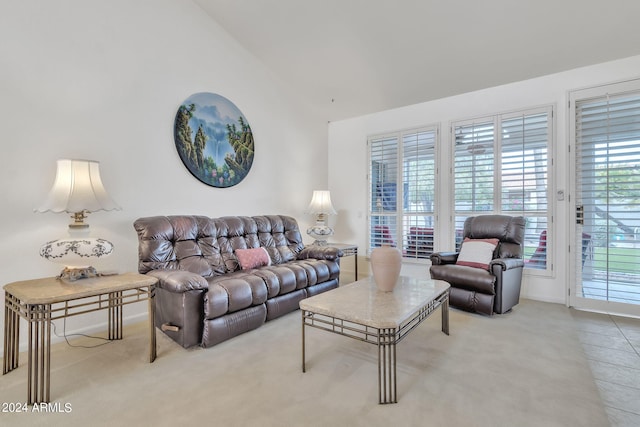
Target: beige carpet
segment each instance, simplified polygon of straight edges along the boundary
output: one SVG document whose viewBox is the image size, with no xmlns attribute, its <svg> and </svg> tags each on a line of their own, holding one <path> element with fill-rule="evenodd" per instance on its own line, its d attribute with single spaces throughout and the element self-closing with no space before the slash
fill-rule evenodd
<svg viewBox="0 0 640 427">
<path fill-rule="evenodd" d="M 94 426 L 98 425 L 167 426 L 200 424 L 218 426 L 607 426 L 609 422 L 568 308 L 560 305 L 523 300 L 511 314 L 490 317 L 451 310 L 451 336 L 441 334 L 439 310 L 397 346 L 399 404 L 378 405 L 376 347 L 314 329 L 307 329 L 307 373 L 301 373 L 301 354 L 300 313 L 296 312 L 271 322 L 256 330 L 209 349 L 196 348 L 185 350 L 158 332 L 158 359 L 152 364 L 148 363 L 147 323 L 125 327 L 125 340 L 92 349 L 72 348 L 63 343 L 55 345 L 52 355 L 52 399 L 64 409 L 66 403 L 71 411 L 67 413 L 0 413 L 0 425 Z M 21 354 L 21 367 L 0 378 L 0 402 L 24 402 L 26 395 L 26 354 Z M 72 343 L 92 345 L 93 341 L 81 337 Z"/>
</svg>

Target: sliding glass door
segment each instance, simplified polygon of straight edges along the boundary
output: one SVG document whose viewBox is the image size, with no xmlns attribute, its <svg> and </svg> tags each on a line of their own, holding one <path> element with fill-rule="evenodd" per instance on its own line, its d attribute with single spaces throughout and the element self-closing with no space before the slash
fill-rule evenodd
<svg viewBox="0 0 640 427">
<path fill-rule="evenodd" d="M 571 134 L 575 165 L 575 226 L 573 232 L 571 249 L 572 275 L 570 282 L 570 304 L 577 307 L 622 314 L 640 315 L 640 82 L 627 82 L 619 84 L 572 92 L 570 96 Z"/>
</svg>

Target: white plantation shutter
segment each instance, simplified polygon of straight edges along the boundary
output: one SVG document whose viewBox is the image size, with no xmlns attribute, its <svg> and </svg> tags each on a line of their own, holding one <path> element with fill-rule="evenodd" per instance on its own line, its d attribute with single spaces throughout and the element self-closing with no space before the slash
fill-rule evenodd
<svg viewBox="0 0 640 427">
<path fill-rule="evenodd" d="M 370 180 L 370 216 L 369 220 L 370 228 L 370 240 L 369 247 L 373 248 L 385 245 L 396 246 L 398 197 L 398 169 L 399 149 L 397 136 L 386 136 L 375 139 L 369 140 L 370 164 L 369 176 Z"/>
<path fill-rule="evenodd" d="M 611 301 L 639 303 L 640 299 L 640 219 L 640 90 L 604 95 L 575 101 L 577 188 L 578 225 L 582 228 L 582 251 L 576 250 L 576 264 L 582 279 L 582 292 L 586 297 Z"/>
<path fill-rule="evenodd" d="M 547 262 L 550 242 L 547 238 L 550 214 L 548 203 L 548 152 L 552 139 L 552 107 L 498 115 L 469 122 L 454 123 L 452 129 L 454 137 L 454 163 L 453 172 L 455 211 L 455 233 L 456 249 L 459 249 L 464 221 L 467 217 L 492 213 L 526 217 L 527 223 L 525 234 L 525 259 L 530 261 L 543 239 L 544 251 L 538 251 L 535 262 L 526 263 L 528 268 L 551 269 Z"/>
<path fill-rule="evenodd" d="M 406 258 L 428 258 L 433 251 L 434 215 L 435 180 L 435 146 L 436 132 L 431 130 L 405 134 L 403 136 L 403 199 L 403 252 Z"/>
<path fill-rule="evenodd" d="M 512 117 L 501 117 L 500 125 L 501 175 L 501 212 L 510 215 L 524 215 L 528 221 L 525 231 L 525 251 L 528 267 L 540 269 L 550 268 L 550 256 L 553 242 L 548 238 L 549 220 L 548 197 L 548 149 L 551 138 L 551 109 L 538 113 L 530 112 Z M 545 251 L 538 250 L 542 240 Z"/>
<path fill-rule="evenodd" d="M 455 213 L 456 249 L 459 249 L 464 221 L 468 217 L 482 214 L 492 213 L 494 209 L 495 155 L 495 119 L 481 119 L 470 123 L 466 122 L 455 124 L 453 128 L 454 144 L 454 158 L 453 173 Z"/>
<path fill-rule="evenodd" d="M 370 184 L 369 211 L 369 250 L 384 245 L 392 245 L 402 250 L 403 256 L 413 258 L 427 258 L 433 250 L 433 241 L 435 181 L 435 147 L 437 135 L 437 127 L 400 132 L 395 134 L 369 138 L 368 142 L 370 159 L 369 180 Z"/>
</svg>

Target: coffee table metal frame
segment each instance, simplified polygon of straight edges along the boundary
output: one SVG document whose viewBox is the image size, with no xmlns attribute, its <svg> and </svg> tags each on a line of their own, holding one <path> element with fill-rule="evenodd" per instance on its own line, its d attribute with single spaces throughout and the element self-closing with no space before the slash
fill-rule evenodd
<svg viewBox="0 0 640 427">
<path fill-rule="evenodd" d="M 123 326 L 123 306 L 142 301 L 148 301 L 150 332 L 149 360 L 151 364 L 156 358 L 155 313 L 154 295 L 157 279 L 135 273 L 124 274 L 84 279 L 70 283 L 54 278 L 39 279 L 12 283 L 5 286 L 5 301 L 4 354 L 3 374 L 7 374 L 18 367 L 19 355 L 20 317 L 28 321 L 27 404 L 50 402 L 51 338 L 51 321 L 108 309 L 108 340 L 122 340 Z"/>
<path fill-rule="evenodd" d="M 345 320 L 343 315 L 339 313 L 332 315 L 318 313 L 309 308 L 302 308 L 305 304 L 301 301 L 302 326 L 302 371 L 306 373 L 305 327 L 310 327 L 341 335 L 377 346 L 378 350 L 378 395 L 380 404 L 397 403 L 396 345 L 413 330 L 430 316 L 437 308 L 441 307 L 442 332 L 449 336 L 449 285 L 444 282 L 440 282 L 445 284 L 441 293 L 435 295 L 424 304 L 415 305 L 415 310 L 410 316 L 398 323 L 393 327 L 386 328 L 370 326 L 373 319 L 360 321 Z M 365 279 L 348 285 L 372 286 L 371 279 Z"/>
</svg>

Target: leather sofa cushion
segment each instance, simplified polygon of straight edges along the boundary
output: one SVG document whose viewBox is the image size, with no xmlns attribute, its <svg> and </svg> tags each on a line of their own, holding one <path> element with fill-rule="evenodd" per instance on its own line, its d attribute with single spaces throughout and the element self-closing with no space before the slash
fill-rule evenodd
<svg viewBox="0 0 640 427">
<path fill-rule="evenodd" d="M 475 239 L 498 238 L 500 242 L 496 250 L 495 258 L 522 258 L 522 246 L 524 237 L 525 219 L 522 217 L 514 217 L 502 215 L 478 215 L 480 216 L 469 217 L 465 220 L 463 232 L 463 237 Z"/>
<path fill-rule="evenodd" d="M 456 287 L 479 292 L 486 294 L 495 294 L 495 285 L 496 277 L 487 270 L 460 265 L 447 264 L 445 265 L 432 265 L 430 270 L 432 278 L 446 281 L 450 283 L 455 283 Z"/>
<path fill-rule="evenodd" d="M 296 276 L 293 271 L 286 266 L 271 266 L 254 270 L 252 273 L 262 278 L 266 286 L 268 298 L 272 298 L 279 295 L 288 293 L 296 289 L 297 282 L 296 281 Z"/>
<path fill-rule="evenodd" d="M 179 216 L 163 216 L 140 218 L 133 223 L 139 237 L 139 272 L 144 273 L 157 269 L 186 270 L 207 277 L 234 272 L 240 269 L 235 250 L 264 247 L 268 253 L 272 264 L 286 263 L 295 260 L 304 247 L 298 225 L 294 218 L 282 215 L 269 215 L 249 217 L 243 216 L 231 216 L 216 218 L 200 216 Z"/>
<path fill-rule="evenodd" d="M 209 288 L 204 298 L 204 309 L 205 319 L 211 319 L 250 307 L 262 304 L 267 300 L 267 290 L 263 281 L 257 276 L 249 275 L 238 277 L 238 275 L 227 275 L 216 277 L 210 281 Z"/>
<path fill-rule="evenodd" d="M 339 277 L 339 266 L 338 261 L 307 259 L 293 261 L 283 264 L 262 267 L 249 270 L 241 270 L 231 273 L 207 278 L 209 289 L 204 298 L 205 319 L 211 319 L 250 307 L 262 304 L 268 299 L 331 280 Z"/>
</svg>

